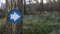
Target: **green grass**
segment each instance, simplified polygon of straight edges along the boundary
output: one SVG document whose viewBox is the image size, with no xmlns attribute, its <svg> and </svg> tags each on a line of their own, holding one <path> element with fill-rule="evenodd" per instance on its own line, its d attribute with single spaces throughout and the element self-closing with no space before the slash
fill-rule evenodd
<svg viewBox="0 0 60 34">
<path fill-rule="evenodd" d="M 23 22 L 24 28 L 24 34 L 52 34 L 52 28 L 51 28 L 45 25 L 49 24 L 54 23 L 52 24 L 59 23 L 60 21 L 60 19 L 57 19 L 57 17 L 54 15 L 48 15 L 43 17 L 39 16 L 30 15 L 26 15 L 25 17 L 24 15 L 24 21 L 23 19 L 24 24 Z M 56 22 L 56 18 L 57 20 Z"/>
</svg>

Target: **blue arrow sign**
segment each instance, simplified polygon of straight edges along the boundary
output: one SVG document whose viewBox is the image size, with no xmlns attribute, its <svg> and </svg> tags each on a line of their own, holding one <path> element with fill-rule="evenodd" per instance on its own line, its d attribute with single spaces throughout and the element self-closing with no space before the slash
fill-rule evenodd
<svg viewBox="0 0 60 34">
<path fill-rule="evenodd" d="M 19 10 L 13 9 L 15 10 L 11 10 L 8 14 L 8 19 L 11 23 L 16 24 L 21 22 L 22 20 L 22 16 L 23 16 L 21 12 Z"/>
</svg>

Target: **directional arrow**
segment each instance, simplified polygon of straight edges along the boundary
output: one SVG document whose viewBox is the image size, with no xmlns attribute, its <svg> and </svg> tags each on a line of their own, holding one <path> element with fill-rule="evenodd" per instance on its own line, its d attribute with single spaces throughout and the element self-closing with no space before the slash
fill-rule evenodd
<svg viewBox="0 0 60 34">
<path fill-rule="evenodd" d="M 16 13 L 14 12 L 15 13 L 10 15 L 12 16 L 9 18 L 14 20 L 14 23 L 18 18 L 22 17 L 20 16 Z"/>
<path fill-rule="evenodd" d="M 14 10 L 10 10 L 8 14 L 8 20 L 13 24 L 21 23 L 22 19 L 23 19 L 23 15 L 22 14 L 19 10 L 13 9 Z"/>
</svg>

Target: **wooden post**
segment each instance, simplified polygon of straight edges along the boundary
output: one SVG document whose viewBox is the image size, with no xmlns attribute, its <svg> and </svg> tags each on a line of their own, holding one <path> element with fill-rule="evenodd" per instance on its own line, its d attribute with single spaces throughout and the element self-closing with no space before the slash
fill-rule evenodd
<svg viewBox="0 0 60 34">
<path fill-rule="evenodd" d="M 15 24 L 13 24 L 8 21 L 8 17 L 5 18 L 7 18 L 6 23 L 7 27 L 6 25 L 6 34 L 22 34 L 23 32 L 23 21 L 22 19 L 21 23 Z M 6 16 L 8 14 L 10 10 L 15 9 L 20 10 L 23 14 L 23 0 L 16 0 L 18 1 L 14 0 L 6 0 L 6 4 L 8 4 L 6 6 L 7 10 L 6 8 L 7 13 Z"/>
</svg>

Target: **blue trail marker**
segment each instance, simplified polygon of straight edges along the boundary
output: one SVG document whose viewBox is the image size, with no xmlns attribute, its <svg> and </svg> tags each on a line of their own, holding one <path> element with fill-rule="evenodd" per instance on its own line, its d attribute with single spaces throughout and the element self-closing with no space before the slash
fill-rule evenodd
<svg viewBox="0 0 60 34">
<path fill-rule="evenodd" d="M 22 20 L 23 15 L 22 14 L 19 10 L 13 9 L 15 10 L 11 10 L 8 14 L 8 19 L 12 24 L 16 24 L 21 22 Z"/>
</svg>

